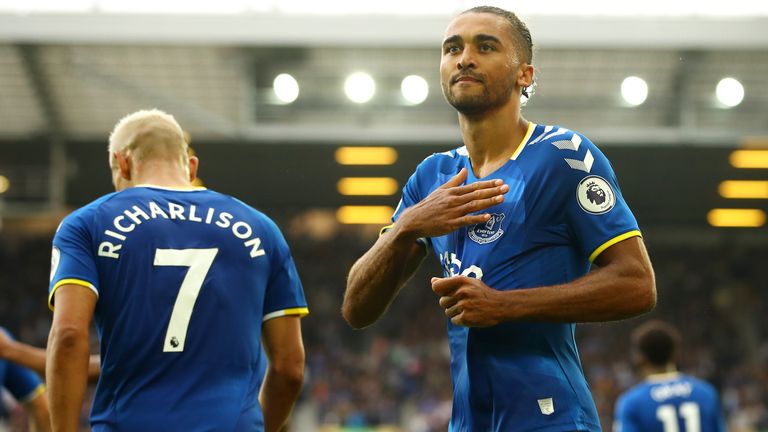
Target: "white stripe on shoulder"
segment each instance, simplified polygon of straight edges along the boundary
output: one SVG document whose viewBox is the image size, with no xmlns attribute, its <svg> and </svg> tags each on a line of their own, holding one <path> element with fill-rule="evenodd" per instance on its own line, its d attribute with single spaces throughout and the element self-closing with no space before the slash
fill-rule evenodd
<svg viewBox="0 0 768 432">
<path fill-rule="evenodd" d="M 558 128 L 558 129 L 542 138 L 542 142 L 548 140 L 557 136 L 563 135 L 567 133 L 572 132 L 568 129 L 564 128 Z"/>
<path fill-rule="evenodd" d="M 581 137 L 577 134 L 574 133 L 570 139 L 564 140 L 560 140 L 552 142 L 554 146 L 561 150 L 569 150 L 578 151 L 580 145 L 582 141 Z"/>
<path fill-rule="evenodd" d="M 586 154 L 583 160 L 566 158 L 564 159 L 572 169 L 581 170 L 589 173 L 594 162 L 594 158 L 590 150 L 588 148 Z"/>
<path fill-rule="evenodd" d="M 545 126 L 544 131 L 535 139 L 527 145 L 531 145 L 535 144 L 543 139 L 554 127 L 550 125 L 546 125 L 548 126 Z"/>
</svg>

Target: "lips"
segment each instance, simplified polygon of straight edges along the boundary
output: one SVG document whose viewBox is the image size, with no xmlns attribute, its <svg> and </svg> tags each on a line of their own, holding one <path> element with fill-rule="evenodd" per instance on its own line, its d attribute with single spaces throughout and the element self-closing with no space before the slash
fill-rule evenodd
<svg viewBox="0 0 768 432">
<path fill-rule="evenodd" d="M 457 77 L 456 77 L 451 81 L 455 84 L 456 83 L 463 82 L 478 83 L 483 82 L 478 78 L 473 76 L 467 75 L 462 75 Z"/>
</svg>

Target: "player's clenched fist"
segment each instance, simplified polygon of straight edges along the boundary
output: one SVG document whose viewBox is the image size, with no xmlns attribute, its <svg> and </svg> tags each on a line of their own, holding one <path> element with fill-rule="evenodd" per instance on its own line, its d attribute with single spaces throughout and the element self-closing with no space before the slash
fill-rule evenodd
<svg viewBox="0 0 768 432">
<path fill-rule="evenodd" d="M 487 213 L 479 214 L 472 214 L 503 202 L 505 193 L 509 192 L 509 186 L 499 179 L 475 182 L 467 185 L 462 184 L 467 180 L 467 168 L 462 168 L 456 175 L 421 201 L 405 210 L 397 221 L 397 228 L 404 232 L 410 233 L 416 237 L 432 237 L 447 234 L 463 226 L 472 225 L 487 222 L 491 216 Z"/>
<path fill-rule="evenodd" d="M 465 276 L 453 276 L 445 278 L 432 278 L 431 282 L 433 291 L 440 296 L 439 303 L 453 324 L 468 327 L 486 327 L 496 325 L 502 321 L 499 312 L 504 310 L 503 293 L 488 286 L 478 279 Z"/>
</svg>

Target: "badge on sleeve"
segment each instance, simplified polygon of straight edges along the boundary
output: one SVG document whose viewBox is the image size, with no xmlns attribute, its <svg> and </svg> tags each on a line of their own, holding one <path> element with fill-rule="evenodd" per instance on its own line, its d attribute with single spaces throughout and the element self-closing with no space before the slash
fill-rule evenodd
<svg viewBox="0 0 768 432">
<path fill-rule="evenodd" d="M 608 212 L 614 207 L 616 200 L 615 194 L 610 185 L 606 180 L 601 177 L 592 175 L 584 178 L 580 181 L 577 190 L 577 199 L 580 206 L 584 211 L 593 214 L 602 214 Z"/>
</svg>

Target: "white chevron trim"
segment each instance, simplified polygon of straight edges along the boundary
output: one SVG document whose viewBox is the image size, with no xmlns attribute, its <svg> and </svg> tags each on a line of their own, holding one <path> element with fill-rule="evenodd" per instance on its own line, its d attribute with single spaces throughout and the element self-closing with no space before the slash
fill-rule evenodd
<svg viewBox="0 0 768 432">
<path fill-rule="evenodd" d="M 581 137 L 575 133 L 570 140 L 562 140 L 551 143 L 556 147 L 561 150 L 569 150 L 578 151 L 580 145 L 582 141 Z"/>
<path fill-rule="evenodd" d="M 543 139 L 553 128 L 553 126 L 549 125 L 547 127 L 546 125 L 544 130 L 535 140 L 531 141 L 528 145 L 532 145 L 535 144 Z"/>
<path fill-rule="evenodd" d="M 554 137 L 562 135 L 566 133 L 570 132 L 570 130 L 563 128 L 558 128 L 558 129 L 551 133 L 543 137 L 542 140 L 546 140 Z"/>
<path fill-rule="evenodd" d="M 589 173 L 594 162 L 594 158 L 592 155 L 590 150 L 588 150 L 583 160 L 574 159 L 570 159 L 566 158 L 565 160 L 571 168 L 584 171 L 587 173 Z"/>
</svg>

